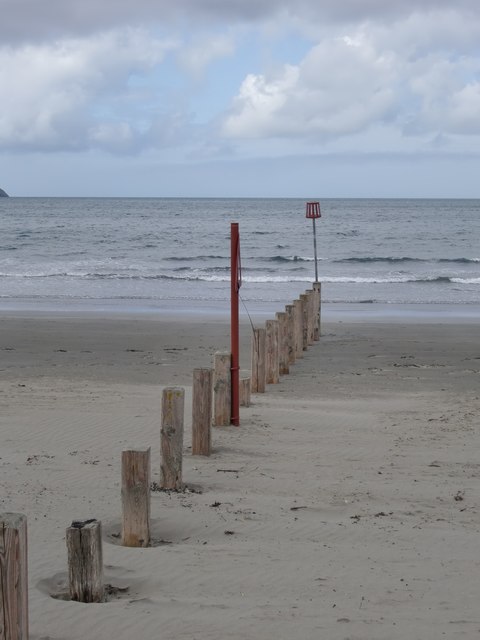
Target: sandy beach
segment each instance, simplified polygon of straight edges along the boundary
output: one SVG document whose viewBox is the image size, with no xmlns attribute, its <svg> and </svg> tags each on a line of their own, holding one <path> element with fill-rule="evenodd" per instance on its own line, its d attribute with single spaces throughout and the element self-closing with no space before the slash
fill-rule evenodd
<svg viewBox="0 0 480 640">
<path fill-rule="evenodd" d="M 157 317 L 150 315 L 58 315 L 9 312 L 0 318 L 1 511 L 25 513 L 28 519 L 30 637 L 34 640 L 133 639 L 196 640 L 319 640 L 430 640 L 478 637 L 480 494 L 480 330 L 477 323 L 448 321 L 336 321 L 323 324 L 321 337 L 276 385 L 271 385 L 241 412 L 241 427 L 213 428 L 213 453 L 210 459 L 191 455 L 191 381 L 193 368 L 211 366 L 213 352 L 229 348 L 229 328 L 224 320 L 192 315 Z M 152 522 L 155 545 L 145 550 L 120 547 L 120 454 L 128 446 L 152 446 L 152 481 L 159 481 L 160 402 L 162 386 L 180 385 L 186 388 L 184 467 L 185 493 L 152 493 Z M 104 604 L 80 604 L 51 597 L 65 589 L 67 574 L 65 530 L 72 520 L 98 518 L 104 527 L 105 582 L 123 590 Z M 243 322 L 241 367 L 249 369 L 251 327 Z"/>
</svg>

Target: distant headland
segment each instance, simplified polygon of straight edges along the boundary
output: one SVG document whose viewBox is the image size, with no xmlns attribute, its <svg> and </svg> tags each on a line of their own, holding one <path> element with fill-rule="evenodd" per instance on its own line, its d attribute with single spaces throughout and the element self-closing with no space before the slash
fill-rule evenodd
<svg viewBox="0 0 480 640">
<path fill-rule="evenodd" d="M 2 189 L 0 187 L 0 197 L 9 197 L 7 193 Z"/>
</svg>

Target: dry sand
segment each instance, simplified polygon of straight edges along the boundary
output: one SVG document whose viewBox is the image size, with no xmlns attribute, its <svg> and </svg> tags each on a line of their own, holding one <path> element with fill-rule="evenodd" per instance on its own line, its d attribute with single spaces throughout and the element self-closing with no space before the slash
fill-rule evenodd
<svg viewBox="0 0 480 640">
<path fill-rule="evenodd" d="M 187 317 L 165 321 L 144 317 L 17 317 L 13 314 L 0 319 L 1 510 L 27 514 L 29 531 L 30 632 L 32 640 L 154 640 L 290 640 L 479 638 L 480 446 L 480 329 L 474 324 L 334 323 L 323 326 L 323 336 L 284 377 L 241 412 L 241 427 L 213 429 L 214 454 L 209 458 L 190 456 L 191 376 L 193 367 L 210 365 L 213 351 L 228 348 L 228 328 L 223 322 Z M 184 481 L 197 492 L 152 494 L 153 535 L 159 545 L 146 549 L 123 549 L 115 536 L 120 530 L 120 453 L 131 445 L 152 445 L 152 479 L 158 482 L 161 385 L 182 385 L 187 388 Z M 66 585 L 65 530 L 72 520 L 93 517 L 103 521 L 106 582 L 129 589 L 106 603 L 85 605 L 51 598 Z M 249 326 L 242 325 L 242 367 L 249 367 Z"/>
</svg>

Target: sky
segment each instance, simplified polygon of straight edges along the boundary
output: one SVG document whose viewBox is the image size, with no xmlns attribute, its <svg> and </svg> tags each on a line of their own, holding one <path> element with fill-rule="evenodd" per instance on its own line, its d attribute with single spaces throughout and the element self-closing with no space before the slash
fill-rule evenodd
<svg viewBox="0 0 480 640">
<path fill-rule="evenodd" d="M 476 0 L 202 0 L 0 0 L 0 186 L 13 196 L 176 197 L 396 197 L 480 198 L 480 3 Z"/>
</svg>

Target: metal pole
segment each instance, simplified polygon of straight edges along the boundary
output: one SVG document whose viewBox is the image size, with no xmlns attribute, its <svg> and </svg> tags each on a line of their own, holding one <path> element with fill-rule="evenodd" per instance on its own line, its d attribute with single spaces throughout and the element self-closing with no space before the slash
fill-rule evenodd
<svg viewBox="0 0 480 640">
<path fill-rule="evenodd" d="M 313 237 L 314 249 L 315 269 L 315 282 L 318 282 L 318 273 L 317 252 L 316 231 L 315 221 L 315 217 L 312 218 L 313 226 Z"/>
<path fill-rule="evenodd" d="M 239 407 L 239 302 L 239 288 L 240 284 L 239 265 L 240 260 L 239 247 L 239 227 L 238 223 L 231 223 L 231 425 L 240 426 Z"/>
</svg>

